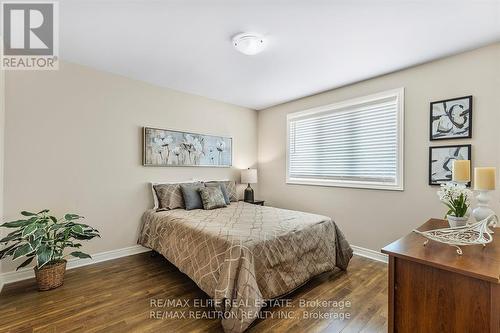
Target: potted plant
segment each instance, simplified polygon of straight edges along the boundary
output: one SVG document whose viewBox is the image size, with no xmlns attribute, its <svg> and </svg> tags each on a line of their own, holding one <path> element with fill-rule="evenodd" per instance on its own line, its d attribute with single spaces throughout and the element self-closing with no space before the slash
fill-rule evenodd
<svg viewBox="0 0 500 333">
<path fill-rule="evenodd" d="M 468 190 L 465 185 L 449 182 L 445 184 L 441 184 L 441 189 L 437 193 L 441 202 L 445 204 L 449 209 L 444 217 L 447 218 L 450 227 L 466 226 L 470 214 L 469 212 L 470 200 L 472 196 L 472 191 Z"/>
<path fill-rule="evenodd" d="M 99 232 L 90 226 L 79 222 L 84 218 L 76 214 L 66 214 L 61 220 L 49 214 L 49 210 L 43 210 L 37 213 L 33 213 L 25 211 L 21 212 L 24 219 L 3 223 L 0 227 L 15 229 L 0 241 L 0 245 L 6 246 L 0 252 L 0 259 L 10 256 L 15 260 L 21 257 L 27 258 L 17 268 L 17 270 L 28 265 L 35 259 L 36 264 L 34 268 L 39 290 L 48 290 L 56 288 L 62 285 L 66 268 L 65 256 L 71 256 L 79 258 L 92 258 L 87 254 L 79 251 L 75 251 L 65 255 L 63 251 L 67 248 L 81 248 L 79 241 L 89 240 L 95 237 L 100 237 Z"/>
</svg>

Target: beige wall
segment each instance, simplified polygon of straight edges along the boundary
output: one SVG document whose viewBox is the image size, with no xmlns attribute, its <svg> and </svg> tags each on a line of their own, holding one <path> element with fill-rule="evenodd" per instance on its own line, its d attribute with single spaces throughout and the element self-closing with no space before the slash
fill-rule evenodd
<svg viewBox="0 0 500 333">
<path fill-rule="evenodd" d="M 491 46 L 369 80 L 260 111 L 258 123 L 259 155 L 259 196 L 276 206 L 307 211 L 331 216 L 339 225 L 352 244 L 376 250 L 407 233 L 430 217 L 442 217 L 446 209 L 437 201 L 436 188 L 428 185 L 428 147 L 447 144 L 463 144 L 472 143 L 473 166 L 498 166 L 500 153 L 500 83 L 500 43 Z M 405 87 L 405 192 L 294 185 L 285 185 L 286 114 L 292 112 L 399 87 Z M 431 143 L 428 139 L 429 115 L 429 102 L 464 95 L 474 95 L 473 140 L 450 140 Z M 496 212 L 500 213 L 498 195 L 492 204 Z"/>
<path fill-rule="evenodd" d="M 5 218 L 16 218 L 21 210 L 38 210 L 49 208 L 59 215 L 68 212 L 75 212 L 85 216 L 88 223 L 101 230 L 102 239 L 89 242 L 83 250 L 94 253 L 136 245 L 141 214 L 152 205 L 151 193 L 146 183 L 152 181 L 188 180 L 193 177 L 204 179 L 239 179 L 239 169 L 255 165 L 257 157 L 257 115 L 255 111 L 188 94 L 181 93 L 73 64 L 62 63 L 59 71 L 27 71 L 9 72 L 6 76 Z M 142 141 L 141 126 L 149 126 L 233 137 L 233 168 L 197 168 L 189 167 L 169 168 L 141 167 Z M 12 270 L 15 266 L 6 261 L 3 271 Z"/>
<path fill-rule="evenodd" d="M 4 77 L 4 71 L 0 69 L 0 224 L 3 219 L 4 192 L 4 177 L 3 173 L 4 159 L 4 136 L 5 132 L 4 125 L 5 114 L 4 109 L 5 100 Z M 5 233 L 5 231 L 0 229 L 0 239 Z M 0 261 L 0 273 L 2 270 L 3 262 Z M 0 280 L 0 289 L 2 282 Z"/>
</svg>

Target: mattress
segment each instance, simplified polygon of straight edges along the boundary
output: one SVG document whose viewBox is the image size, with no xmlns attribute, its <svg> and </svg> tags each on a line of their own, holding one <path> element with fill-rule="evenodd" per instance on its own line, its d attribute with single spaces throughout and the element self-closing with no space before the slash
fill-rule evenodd
<svg viewBox="0 0 500 333">
<path fill-rule="evenodd" d="M 222 326 L 226 332 L 243 332 L 254 320 L 247 314 L 258 312 L 266 300 L 276 299 L 288 293 L 301 285 L 314 276 L 335 268 L 346 269 L 352 254 L 352 250 L 342 233 L 331 218 L 314 214 L 251 204 L 239 201 L 232 203 L 228 207 L 211 210 L 186 210 L 180 209 L 158 212 L 151 210 L 144 212 L 142 229 L 140 233 L 139 243 L 160 253 L 187 275 L 206 293 L 215 300 L 216 309 L 226 314 L 222 318 Z"/>
</svg>

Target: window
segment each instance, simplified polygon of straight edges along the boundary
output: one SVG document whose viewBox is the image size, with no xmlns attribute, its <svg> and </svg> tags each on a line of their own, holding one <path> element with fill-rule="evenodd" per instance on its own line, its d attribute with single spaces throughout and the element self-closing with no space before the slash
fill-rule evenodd
<svg viewBox="0 0 500 333">
<path fill-rule="evenodd" d="M 290 114 L 287 117 L 287 183 L 332 186 L 399 190 L 403 190 L 403 141 L 404 119 L 404 88 L 385 92 Z"/>
</svg>

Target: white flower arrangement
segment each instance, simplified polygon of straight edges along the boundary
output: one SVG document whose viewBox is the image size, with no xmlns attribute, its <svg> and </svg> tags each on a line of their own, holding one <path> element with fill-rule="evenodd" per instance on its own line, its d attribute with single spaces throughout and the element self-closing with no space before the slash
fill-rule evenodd
<svg viewBox="0 0 500 333">
<path fill-rule="evenodd" d="M 460 184 L 449 182 L 441 185 L 441 189 L 437 193 L 441 202 L 445 204 L 449 209 L 446 215 L 449 215 L 457 217 L 463 217 L 467 215 L 468 209 L 470 205 L 473 194 L 471 190 L 467 189 L 464 184 Z"/>
</svg>

